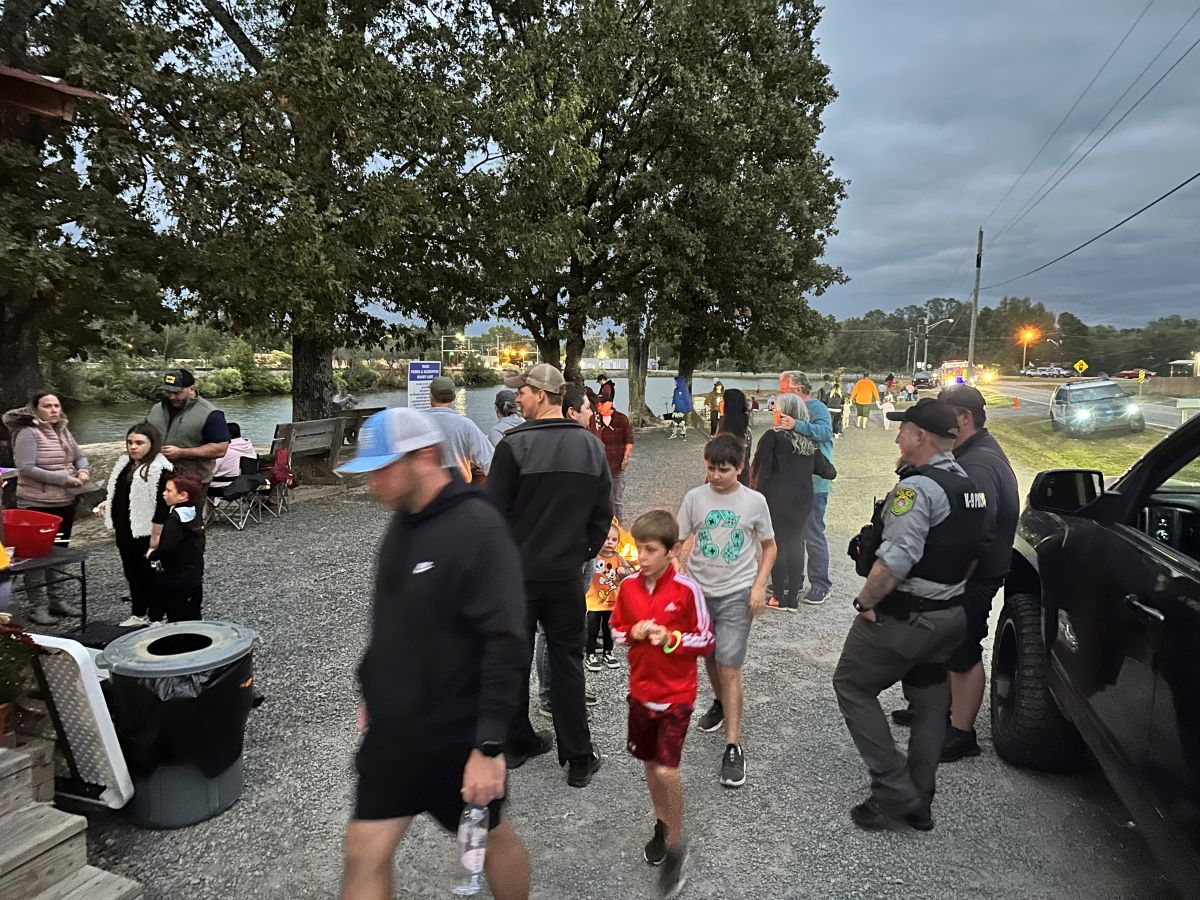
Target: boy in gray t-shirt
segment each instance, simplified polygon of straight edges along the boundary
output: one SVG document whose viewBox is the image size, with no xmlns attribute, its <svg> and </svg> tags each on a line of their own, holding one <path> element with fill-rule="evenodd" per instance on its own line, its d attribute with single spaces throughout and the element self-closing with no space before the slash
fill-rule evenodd
<svg viewBox="0 0 1200 900">
<path fill-rule="evenodd" d="M 777 554 L 770 514 L 764 495 L 741 485 L 737 479 L 746 462 L 741 438 L 728 433 L 717 435 L 703 448 L 708 483 L 687 492 L 677 517 L 684 540 L 678 567 L 698 583 L 704 592 L 716 640 L 715 652 L 704 659 L 715 700 L 698 724 L 701 731 L 714 732 L 724 724 L 726 739 L 720 774 L 721 785 L 739 788 L 746 780 L 745 760 L 740 741 L 743 690 L 741 669 L 744 664 L 752 619 L 766 608 L 766 583 Z M 755 545 L 761 546 L 761 555 L 756 560 Z"/>
</svg>

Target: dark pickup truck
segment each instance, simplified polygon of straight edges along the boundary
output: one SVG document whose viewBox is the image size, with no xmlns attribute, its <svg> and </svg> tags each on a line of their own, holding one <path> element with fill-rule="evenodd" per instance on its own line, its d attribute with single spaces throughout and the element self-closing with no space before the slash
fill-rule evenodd
<svg viewBox="0 0 1200 900">
<path fill-rule="evenodd" d="M 991 716 L 994 743 L 999 756 L 1013 764 L 1055 771 L 1069 770 L 1090 749 L 1172 880 L 1190 897 L 1200 882 L 1200 417 L 1194 417 L 1166 437 L 1109 487 L 1097 470 L 1051 470 L 1036 476 L 1020 524 L 992 655 Z"/>
</svg>

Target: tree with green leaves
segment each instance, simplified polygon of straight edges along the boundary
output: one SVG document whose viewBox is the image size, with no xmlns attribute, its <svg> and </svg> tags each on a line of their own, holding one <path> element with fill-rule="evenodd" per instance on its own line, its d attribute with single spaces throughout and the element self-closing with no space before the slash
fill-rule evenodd
<svg viewBox="0 0 1200 900">
<path fill-rule="evenodd" d="M 472 109 L 481 87 L 475 69 L 477 32 L 468 3 L 378 2 L 368 4 L 307 0 L 279 4 L 249 0 L 230 5 L 204 0 L 206 39 L 187 46 L 179 89 L 148 97 L 156 128 L 170 136 L 154 159 L 170 230 L 188 251 L 189 264 L 179 273 L 186 307 L 235 331 L 264 328 L 290 337 L 293 356 L 293 411 L 298 420 L 329 415 L 333 350 L 346 343 L 375 343 L 403 329 L 396 316 L 411 315 L 440 327 L 487 315 L 478 286 L 479 235 L 469 225 L 479 203 L 468 161 L 487 150 L 472 132 Z"/>
<path fill-rule="evenodd" d="M 153 197 L 145 165 L 148 147 L 137 123 L 140 90 L 156 80 L 155 63 L 176 41 L 154 13 L 173 4 L 52 3 L 9 0 L 0 13 L 0 63 L 36 75 L 51 76 L 104 97 L 77 99 L 73 121 L 65 122 L 0 105 L 0 409 L 23 404 L 31 391 L 43 385 L 47 365 L 105 343 L 104 321 L 136 314 L 148 321 L 161 321 L 167 313 L 160 300 L 175 257 L 171 240 L 156 229 Z"/>
</svg>

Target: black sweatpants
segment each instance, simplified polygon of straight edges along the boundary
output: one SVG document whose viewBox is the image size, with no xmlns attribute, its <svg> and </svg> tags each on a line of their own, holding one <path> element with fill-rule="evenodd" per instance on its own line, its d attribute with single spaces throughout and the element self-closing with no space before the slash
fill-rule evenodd
<svg viewBox="0 0 1200 900">
<path fill-rule="evenodd" d="M 124 573 L 129 589 L 133 615 L 147 617 L 153 621 L 161 621 L 165 615 L 164 607 L 157 588 L 155 575 L 146 556 L 150 541 L 149 536 L 140 538 L 117 531 L 116 541 Z"/>
<path fill-rule="evenodd" d="M 782 604 L 786 592 L 788 601 L 795 603 L 804 585 L 805 571 L 805 536 L 808 516 L 801 517 L 792 516 L 780 516 L 772 519 L 777 547 L 777 556 L 772 571 L 772 586 L 776 597 Z"/>
<path fill-rule="evenodd" d="M 589 611 L 587 613 L 587 639 L 585 647 L 588 654 L 596 653 L 597 638 L 602 636 L 603 651 L 610 654 L 614 645 L 610 624 L 611 610 L 599 611 Z"/>
<path fill-rule="evenodd" d="M 562 581 L 525 583 L 527 603 L 527 629 L 531 651 L 538 622 L 543 625 L 551 674 L 551 701 L 554 714 L 553 720 L 560 763 L 589 756 L 593 750 L 584 699 L 585 682 L 583 656 L 586 605 L 579 578 L 573 577 Z M 533 746 L 537 736 L 529 720 L 529 673 L 526 672 L 519 700 L 520 706 L 510 728 L 510 748 L 516 753 Z"/>
<path fill-rule="evenodd" d="M 166 611 L 167 621 L 172 622 L 198 620 L 202 618 L 201 610 L 202 600 L 202 577 L 189 582 L 168 581 L 164 579 L 159 582 L 158 589 L 159 601 Z"/>
</svg>

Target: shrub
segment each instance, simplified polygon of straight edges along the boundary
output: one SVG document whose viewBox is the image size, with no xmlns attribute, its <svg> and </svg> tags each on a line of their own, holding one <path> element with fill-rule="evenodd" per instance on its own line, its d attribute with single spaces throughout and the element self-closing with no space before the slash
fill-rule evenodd
<svg viewBox="0 0 1200 900">
<path fill-rule="evenodd" d="M 480 356 L 476 354 L 469 354 L 464 362 L 461 374 L 461 383 L 468 387 L 493 386 L 499 383 L 502 379 L 496 371 L 485 364 Z"/>
<path fill-rule="evenodd" d="M 343 373 L 343 381 L 348 390 L 352 392 L 366 392 L 374 389 L 379 385 L 381 378 L 379 373 L 360 362 L 354 364 Z"/>
<path fill-rule="evenodd" d="M 222 368 L 214 370 L 206 377 L 201 379 L 198 386 L 200 394 L 211 397 L 219 397 L 242 393 L 245 387 L 242 374 L 237 368 Z"/>
</svg>

